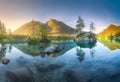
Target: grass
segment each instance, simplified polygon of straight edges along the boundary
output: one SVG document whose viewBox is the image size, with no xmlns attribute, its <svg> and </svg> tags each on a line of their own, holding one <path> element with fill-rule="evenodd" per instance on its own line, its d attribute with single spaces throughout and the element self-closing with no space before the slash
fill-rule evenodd
<svg viewBox="0 0 120 82">
<path fill-rule="evenodd" d="M 36 36 L 38 37 L 34 36 L 36 37 L 28 36 L 30 37 L 26 36 L 16 36 L 18 35 L 14 36 L 16 35 L 9 37 L 11 38 L 2 39 L 1 38 L 0 43 L 9 44 L 13 43 L 12 44 L 24 43 L 28 43 L 33 44 L 40 43 L 41 40 L 40 37 Z M 48 40 L 52 41 L 50 42 L 55 41 L 62 41 L 73 40 L 75 36 L 48 36 Z"/>
</svg>

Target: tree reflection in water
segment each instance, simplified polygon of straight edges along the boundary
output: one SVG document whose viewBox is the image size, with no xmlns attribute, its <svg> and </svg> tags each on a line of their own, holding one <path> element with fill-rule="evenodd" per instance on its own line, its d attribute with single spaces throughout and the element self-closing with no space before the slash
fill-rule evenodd
<svg viewBox="0 0 120 82">
<path fill-rule="evenodd" d="M 94 54 L 95 52 L 96 51 L 92 48 L 94 47 L 96 43 L 86 43 L 82 42 L 84 43 L 80 42 L 82 43 L 76 44 L 81 48 L 78 48 L 76 49 L 77 53 L 76 55 L 77 55 L 80 62 L 82 62 L 84 59 L 85 53 L 83 49 L 82 48 L 89 48 L 90 50 L 90 54 L 92 58 L 96 55 Z"/>
<path fill-rule="evenodd" d="M 4 57 L 6 53 L 7 46 L 5 44 L 1 44 L 0 47 L 0 59 L 1 61 Z"/>
<path fill-rule="evenodd" d="M 8 48 L 10 49 L 7 51 L 11 52 L 12 48 L 12 44 L 9 44 Z"/>
<path fill-rule="evenodd" d="M 93 59 L 95 55 L 95 50 L 94 49 L 90 49 L 90 54 Z"/>
<path fill-rule="evenodd" d="M 5 65 L 9 64 L 10 60 L 11 59 L 5 58 L 5 57 L 7 49 L 8 49 L 8 52 L 11 52 L 12 48 L 12 44 L 6 45 L 8 44 L 2 44 L 1 42 L 0 47 L 0 62 Z"/>
<path fill-rule="evenodd" d="M 80 62 L 82 62 L 84 59 L 85 53 L 81 48 L 77 48 L 76 51 L 77 51 L 76 55 L 77 55 Z"/>
</svg>

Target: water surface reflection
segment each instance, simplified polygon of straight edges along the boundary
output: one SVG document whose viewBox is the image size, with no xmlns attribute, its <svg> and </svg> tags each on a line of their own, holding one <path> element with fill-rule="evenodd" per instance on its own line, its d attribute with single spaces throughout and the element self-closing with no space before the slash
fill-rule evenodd
<svg viewBox="0 0 120 82">
<path fill-rule="evenodd" d="M 11 60 L 10 61 L 8 64 L 0 64 L 0 81 L 3 82 L 119 82 L 120 80 L 120 51 L 119 49 L 112 51 L 106 46 L 98 41 L 92 48 L 87 47 L 77 46 L 73 41 L 69 41 L 67 42 L 55 43 L 49 44 L 44 47 L 45 46 L 40 46 L 41 44 L 33 46 L 34 45 L 20 44 L 15 44 L 11 45 L 9 44 L 5 45 L 6 47 L 7 48 L 3 47 L 3 52 L 4 50 L 3 56 L 1 56 L 1 60 L 2 59 L 6 58 Z M 63 44 L 65 47 L 60 53 L 53 54 L 55 55 L 52 58 L 51 56 L 46 54 L 43 58 L 38 52 L 41 50 L 45 50 L 47 47 L 54 46 Z"/>
</svg>

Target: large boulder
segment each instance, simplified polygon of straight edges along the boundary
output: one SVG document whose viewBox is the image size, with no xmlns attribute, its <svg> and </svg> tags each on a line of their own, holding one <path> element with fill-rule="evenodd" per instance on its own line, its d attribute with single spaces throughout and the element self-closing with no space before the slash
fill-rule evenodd
<svg viewBox="0 0 120 82">
<path fill-rule="evenodd" d="M 45 49 L 46 54 L 50 55 L 50 54 L 54 53 L 55 47 L 47 47 L 49 48 Z"/>
<path fill-rule="evenodd" d="M 45 49 L 45 50 L 40 52 L 40 55 L 44 56 L 45 54 L 50 55 L 50 54 L 59 53 L 65 48 L 64 45 L 58 45 L 55 47 L 52 46 Z"/>
<path fill-rule="evenodd" d="M 84 48 L 85 46 L 89 47 L 89 44 L 91 48 L 91 44 L 95 44 L 97 39 L 96 40 L 96 35 L 94 33 L 90 32 L 82 32 L 80 33 L 75 37 L 74 42 L 75 42 L 79 45 L 83 46 Z"/>
<path fill-rule="evenodd" d="M 2 64 L 6 65 L 9 64 L 10 61 L 11 60 L 6 58 L 2 60 Z"/>
</svg>

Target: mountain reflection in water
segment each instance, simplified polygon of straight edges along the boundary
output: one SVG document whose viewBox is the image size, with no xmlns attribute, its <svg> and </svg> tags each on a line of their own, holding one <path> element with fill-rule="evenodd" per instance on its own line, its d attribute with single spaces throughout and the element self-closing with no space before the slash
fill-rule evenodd
<svg viewBox="0 0 120 82">
<path fill-rule="evenodd" d="M 5 46 L 5 50 L 1 48 L 2 55 L 0 55 L 1 60 L 6 59 L 10 59 L 10 62 L 7 64 L 0 64 L 0 81 L 3 82 L 120 82 L 120 52 L 119 48 L 116 50 L 112 51 L 105 45 L 99 42 L 96 43 L 93 47 L 89 48 L 88 46 L 83 48 L 82 46 L 78 46 L 72 41 L 67 41 L 69 42 L 64 42 L 47 44 L 46 46 L 40 46 L 41 44 L 37 45 L 19 44 L 11 44 L 13 45 L 7 44 L 3 46 Z M 54 55 L 55 56 L 51 57 L 48 55 L 46 55 L 43 57 L 39 55 L 40 50 L 43 50 L 51 46 L 62 45 L 60 44 L 65 45 L 65 48 L 59 53 L 54 54 Z"/>
<path fill-rule="evenodd" d="M 107 38 L 106 39 L 102 38 L 99 38 L 99 41 L 106 46 L 112 51 L 118 49 L 120 49 L 120 42 L 118 41 Z"/>
</svg>

